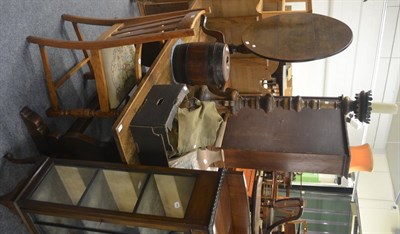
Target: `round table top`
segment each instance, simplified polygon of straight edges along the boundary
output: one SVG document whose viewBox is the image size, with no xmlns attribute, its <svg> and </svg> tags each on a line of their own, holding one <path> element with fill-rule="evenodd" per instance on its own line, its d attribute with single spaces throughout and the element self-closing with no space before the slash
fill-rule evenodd
<svg viewBox="0 0 400 234">
<path fill-rule="evenodd" d="M 299 62 L 310 61 L 325 58 L 336 54 L 342 51 L 349 46 L 352 40 L 352 31 L 347 25 L 340 21 L 328 16 L 310 13 L 292 13 L 288 14 L 282 14 L 263 19 L 249 26 L 245 31 L 242 37 L 243 45 L 253 53 L 268 59 L 287 62 Z"/>
</svg>

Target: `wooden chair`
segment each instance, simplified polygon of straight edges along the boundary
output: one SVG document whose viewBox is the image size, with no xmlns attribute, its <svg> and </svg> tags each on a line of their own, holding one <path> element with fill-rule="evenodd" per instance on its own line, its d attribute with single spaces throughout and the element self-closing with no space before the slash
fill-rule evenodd
<svg viewBox="0 0 400 234">
<path fill-rule="evenodd" d="M 299 220 L 290 221 L 282 225 L 283 227 L 284 225 L 284 234 L 307 234 L 308 229 L 307 226 L 307 220 L 303 219 L 299 219 Z"/>
<path fill-rule="evenodd" d="M 131 90 L 140 80 L 142 76 L 141 65 L 142 43 L 162 41 L 170 39 L 191 36 L 195 35 L 195 24 L 206 11 L 202 9 L 194 9 L 139 17 L 115 19 L 106 19 L 90 18 L 63 14 L 61 19 L 71 22 L 77 35 L 78 41 L 73 41 L 44 38 L 32 36 L 27 37 L 27 41 L 39 45 L 51 105 L 46 114 L 52 117 L 64 116 L 87 117 L 109 117 L 118 115 L 118 108 Z M 88 65 L 91 72 L 91 77 L 95 79 L 99 108 L 61 108 L 60 102 L 57 91 L 72 75 L 81 69 L 84 65 Z M 83 50 L 84 59 L 71 68 L 64 76 L 57 80 L 53 79 L 46 47 L 74 50 Z M 94 41 L 85 41 L 79 26 L 81 24 L 100 26 L 109 26 L 109 28 Z"/>
<path fill-rule="evenodd" d="M 307 234 L 307 221 L 305 220 L 293 220 L 295 221 L 290 221 L 283 224 L 277 227 L 271 232 L 269 233 L 274 234 Z"/>
<path fill-rule="evenodd" d="M 264 173 L 264 177 L 262 183 L 262 192 L 261 197 L 263 206 L 274 206 L 274 202 L 279 199 L 282 198 L 289 197 L 290 195 L 290 190 L 292 178 L 292 173 L 288 172 L 274 172 L 276 171 L 269 173 Z M 279 197 L 278 195 L 278 191 L 280 186 L 284 188 L 285 190 L 285 197 Z M 268 175 L 270 175 L 270 178 L 268 178 Z"/>
<path fill-rule="evenodd" d="M 268 233 L 268 234 L 281 225 L 285 223 L 299 219 L 302 214 L 303 210 L 303 202 L 302 198 L 294 197 L 279 199 L 274 202 L 274 205 L 265 209 L 266 213 L 263 219 L 263 234 Z"/>
<path fill-rule="evenodd" d="M 263 221 L 263 229 L 261 233 L 271 233 L 272 230 L 276 229 L 280 226 L 290 221 L 296 220 L 302 215 L 303 209 L 303 199 L 296 197 L 288 197 L 290 194 L 290 187 L 292 178 L 291 173 L 287 172 L 272 172 L 271 174 L 272 178 L 263 178 L 263 184 L 261 198 L 261 217 Z M 285 196 L 283 197 L 278 196 L 278 190 L 280 184 L 284 185 L 286 192 Z M 266 187 L 270 187 L 270 191 L 268 194 L 266 191 Z"/>
<path fill-rule="evenodd" d="M 109 140 L 99 140 L 86 134 L 85 132 L 92 119 L 93 118 L 79 118 L 73 122 L 69 129 L 64 132 L 51 130 L 50 128 L 39 115 L 28 107 L 25 106 L 20 112 L 20 115 L 40 155 L 45 155 L 50 157 L 97 161 L 112 162 L 121 163 L 122 161 L 113 138 Z"/>
</svg>

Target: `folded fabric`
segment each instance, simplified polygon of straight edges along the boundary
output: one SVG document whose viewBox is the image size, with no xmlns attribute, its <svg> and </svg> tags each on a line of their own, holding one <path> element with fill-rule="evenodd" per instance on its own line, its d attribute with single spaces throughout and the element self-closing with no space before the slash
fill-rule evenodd
<svg viewBox="0 0 400 234">
<path fill-rule="evenodd" d="M 197 108 L 179 108 L 177 117 L 178 121 L 178 141 L 177 150 L 179 155 L 181 155 L 194 150 L 198 148 L 209 146 L 214 144 L 216 140 L 218 130 L 223 120 L 216 108 L 214 102 L 206 102 L 198 101 L 196 107 Z"/>
</svg>

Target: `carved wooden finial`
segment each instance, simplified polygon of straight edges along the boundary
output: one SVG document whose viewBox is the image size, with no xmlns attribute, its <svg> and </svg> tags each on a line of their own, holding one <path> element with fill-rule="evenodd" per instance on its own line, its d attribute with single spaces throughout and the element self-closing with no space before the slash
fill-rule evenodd
<svg viewBox="0 0 400 234">
<path fill-rule="evenodd" d="M 322 109 L 340 109 L 345 116 L 350 112 L 354 112 L 356 118 L 361 122 L 369 124 L 372 109 L 371 104 L 372 99 L 371 95 L 371 91 L 362 91 L 355 96 L 355 100 L 352 100 L 348 97 L 311 97 L 289 96 L 274 96 L 269 93 L 263 96 L 241 96 L 237 90 L 228 89 L 225 93 L 217 95 L 212 93 L 207 90 L 208 92 L 203 93 L 203 97 L 198 99 L 203 100 L 215 101 L 219 105 L 225 107 L 225 112 L 228 111 L 233 115 L 237 115 L 244 106 L 253 109 L 261 109 L 265 111 L 265 113 L 270 113 L 276 109 L 280 109 L 299 112 L 305 109 L 319 110 Z"/>
</svg>

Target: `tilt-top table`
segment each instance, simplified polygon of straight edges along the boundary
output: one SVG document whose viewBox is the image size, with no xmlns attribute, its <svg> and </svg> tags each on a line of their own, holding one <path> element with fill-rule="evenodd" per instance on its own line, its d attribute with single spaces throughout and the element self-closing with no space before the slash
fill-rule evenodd
<svg viewBox="0 0 400 234">
<path fill-rule="evenodd" d="M 261 57 L 273 60 L 285 62 L 299 62 L 310 61 L 325 58 L 336 54 L 342 51 L 348 47 L 352 40 L 352 31 L 347 25 L 340 21 L 330 17 L 322 15 L 310 13 L 295 13 L 291 14 L 283 14 L 263 19 L 249 26 L 245 31 L 242 37 L 243 45 L 247 50 Z"/>
</svg>

